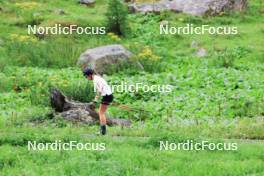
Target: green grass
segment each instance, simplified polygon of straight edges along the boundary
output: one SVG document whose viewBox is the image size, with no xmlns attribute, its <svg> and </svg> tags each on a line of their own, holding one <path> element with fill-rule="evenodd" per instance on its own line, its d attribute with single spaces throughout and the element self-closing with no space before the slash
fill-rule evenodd
<svg viewBox="0 0 264 176">
<path fill-rule="evenodd" d="M 79 4 L 75 1 L 63 0 L 36 0 L 38 7 L 22 8 L 13 1 L 0 1 L 0 132 L 0 175 L 24 175 L 28 176 L 43 175 L 178 175 L 211 175 L 228 176 L 253 175 L 260 176 L 264 174 L 263 166 L 264 112 L 264 48 L 264 17 L 258 11 L 260 1 L 252 0 L 248 11 L 244 14 L 236 13 L 226 13 L 218 17 L 193 17 L 188 15 L 163 12 L 159 15 L 155 14 L 129 14 L 128 21 L 131 31 L 129 35 L 116 40 L 111 35 L 97 36 L 82 35 L 60 36 L 47 36 L 41 40 L 33 36 L 23 39 L 27 34 L 27 24 L 36 24 L 44 26 L 56 24 L 76 24 L 80 26 L 103 26 L 107 23 L 105 16 L 107 3 L 103 0 L 97 0 L 95 7 L 87 7 Z M 68 122 L 57 116 L 51 119 L 49 101 L 49 88 L 58 87 L 69 97 L 86 103 L 93 98 L 92 85 L 85 80 L 76 64 L 78 58 L 87 48 L 120 43 L 133 52 L 138 60 L 144 63 L 146 70 L 139 70 L 135 67 L 129 66 L 119 72 L 104 76 L 110 84 L 118 84 L 122 82 L 164 85 L 169 84 L 175 86 L 171 93 L 115 93 L 115 99 L 120 103 L 143 108 L 152 113 L 148 114 L 123 111 L 115 107 L 111 107 L 108 112 L 111 116 L 132 119 L 133 123 L 132 128 L 109 127 L 109 137 L 88 137 L 98 131 L 98 127 Z M 240 34 L 235 36 L 185 35 L 159 35 L 159 25 L 162 20 L 168 20 L 171 25 L 184 25 L 189 22 L 195 25 L 208 24 L 212 26 L 229 25 L 238 27 Z M 172 141 L 187 140 L 234 141 L 239 143 L 238 151 L 159 151 L 158 140 L 166 140 Z M 90 151 L 28 151 L 26 145 L 29 140 L 50 142 L 59 139 L 64 141 L 75 140 L 82 142 L 106 142 L 107 150 L 102 152 Z M 205 48 L 209 54 L 204 58 L 195 57 L 196 49 L 189 47 L 193 41 L 199 42 L 199 47 Z M 145 58 L 138 57 L 148 47 L 152 54 Z M 159 63 L 151 60 L 154 56 L 161 57 Z M 60 15 L 55 12 L 62 8 L 66 14 Z"/>
<path fill-rule="evenodd" d="M 99 137 L 85 136 L 90 129 L 70 127 L 59 129 L 56 128 L 51 131 L 45 127 L 41 128 L 28 128 L 10 129 L 3 133 L 1 133 L 2 137 L 0 150 L 2 154 L 0 158 L 1 168 L 2 175 L 85 175 L 147 175 L 173 175 L 177 174 L 184 175 L 244 175 L 252 174 L 259 175 L 263 174 L 263 143 L 229 140 L 224 142 L 238 142 L 238 151 L 211 151 L 207 150 L 203 151 L 160 151 L 158 144 L 160 140 L 178 141 L 178 138 L 183 139 L 193 139 L 189 137 L 165 134 L 152 135 L 150 138 L 144 139 L 132 134 L 137 128 L 131 129 L 129 133 L 130 137 L 114 136 Z M 27 151 L 27 141 L 48 142 L 59 139 L 65 142 L 72 140 L 84 143 L 91 142 L 106 143 L 106 150 L 101 152 L 95 151 Z M 116 128 L 110 128 L 110 132 L 114 135 L 127 130 L 123 130 Z M 172 135 L 172 139 L 167 137 Z"/>
</svg>

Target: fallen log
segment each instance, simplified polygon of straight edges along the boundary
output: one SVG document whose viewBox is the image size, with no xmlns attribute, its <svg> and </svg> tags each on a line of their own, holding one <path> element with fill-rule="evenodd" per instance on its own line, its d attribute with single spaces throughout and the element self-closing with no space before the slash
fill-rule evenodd
<svg viewBox="0 0 264 176">
<path fill-rule="evenodd" d="M 57 89 L 52 89 L 51 92 L 50 100 L 52 108 L 64 118 L 64 119 L 77 122 L 81 122 L 89 125 L 93 125 L 97 123 L 99 123 L 99 115 L 96 111 L 95 109 L 96 109 L 95 105 L 92 103 L 83 103 L 71 100 L 70 100 L 64 95 L 63 95 L 61 91 Z M 130 126 L 132 122 L 130 120 L 124 119 L 115 118 L 107 117 L 107 125 L 111 126 L 115 125 L 124 126 Z"/>
</svg>

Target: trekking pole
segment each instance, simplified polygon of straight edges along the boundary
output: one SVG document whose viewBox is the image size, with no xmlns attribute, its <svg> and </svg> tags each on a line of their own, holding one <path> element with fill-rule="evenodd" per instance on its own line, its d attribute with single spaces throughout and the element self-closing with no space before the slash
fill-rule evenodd
<svg viewBox="0 0 264 176">
<path fill-rule="evenodd" d="M 139 112 L 148 112 L 151 113 L 149 111 L 139 108 L 133 107 L 126 105 L 121 104 L 116 102 L 114 102 L 110 105 L 118 107 L 121 109 L 122 109 L 130 111 Z"/>
</svg>

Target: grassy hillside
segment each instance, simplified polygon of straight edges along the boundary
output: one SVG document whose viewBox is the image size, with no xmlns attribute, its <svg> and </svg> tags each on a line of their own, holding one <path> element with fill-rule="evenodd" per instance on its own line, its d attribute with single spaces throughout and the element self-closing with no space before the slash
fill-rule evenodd
<svg viewBox="0 0 264 176">
<path fill-rule="evenodd" d="M 97 0 L 95 5 L 91 7 L 79 4 L 72 0 L 44 0 L 26 1 L 0 0 L 0 157 L 0 175 L 151 175 L 264 175 L 263 141 L 264 137 L 264 48 L 264 20 L 259 0 L 250 0 L 248 11 L 241 13 L 227 12 L 217 17 L 197 17 L 169 12 L 158 14 L 128 14 L 128 23 L 131 31 L 124 37 L 109 33 L 105 35 L 49 35 L 42 38 L 27 34 L 27 25 L 50 26 L 56 24 L 86 26 L 106 26 L 106 0 Z M 87 49 L 109 44 L 122 44 L 133 53 L 140 62 L 144 63 L 145 71 L 132 66 L 104 76 L 112 84 L 118 84 L 123 81 L 131 83 L 143 82 L 144 84 L 173 85 L 172 93 L 146 93 L 142 91 L 135 93 L 115 93 L 116 101 L 121 103 L 142 108 L 152 113 L 139 113 L 123 111 L 115 107 L 109 108 L 109 115 L 134 120 L 131 128 L 110 127 L 107 137 L 96 137 L 92 135 L 99 127 L 67 122 L 60 117 L 50 118 L 49 88 L 58 87 L 69 97 L 87 103 L 93 98 L 92 85 L 83 78 L 81 71 L 76 65 L 78 57 Z M 184 141 L 188 139 L 218 141 L 237 141 L 238 151 L 159 151 L 158 141 L 163 140 L 176 141 Z M 163 21 L 167 21 L 174 26 L 183 26 L 188 23 L 198 25 L 207 24 L 213 26 L 238 26 L 239 35 L 232 36 L 210 35 L 159 35 L 159 24 Z M 102 152 L 92 151 L 45 151 L 39 152 L 27 150 L 27 141 L 51 142 L 58 139 L 66 142 L 71 140 L 101 142 L 106 142 L 107 150 Z M 196 57 L 197 48 L 190 47 L 192 43 L 198 43 L 199 48 L 204 48 L 207 52 L 207 57 Z"/>
</svg>

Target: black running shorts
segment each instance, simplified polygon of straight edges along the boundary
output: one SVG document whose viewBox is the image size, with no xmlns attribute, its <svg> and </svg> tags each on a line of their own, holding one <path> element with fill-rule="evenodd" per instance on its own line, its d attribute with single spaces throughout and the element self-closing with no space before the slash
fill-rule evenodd
<svg viewBox="0 0 264 176">
<path fill-rule="evenodd" d="M 108 105 L 110 105 L 113 101 L 114 98 L 112 94 L 110 95 L 106 95 L 102 97 L 101 104 Z"/>
</svg>

